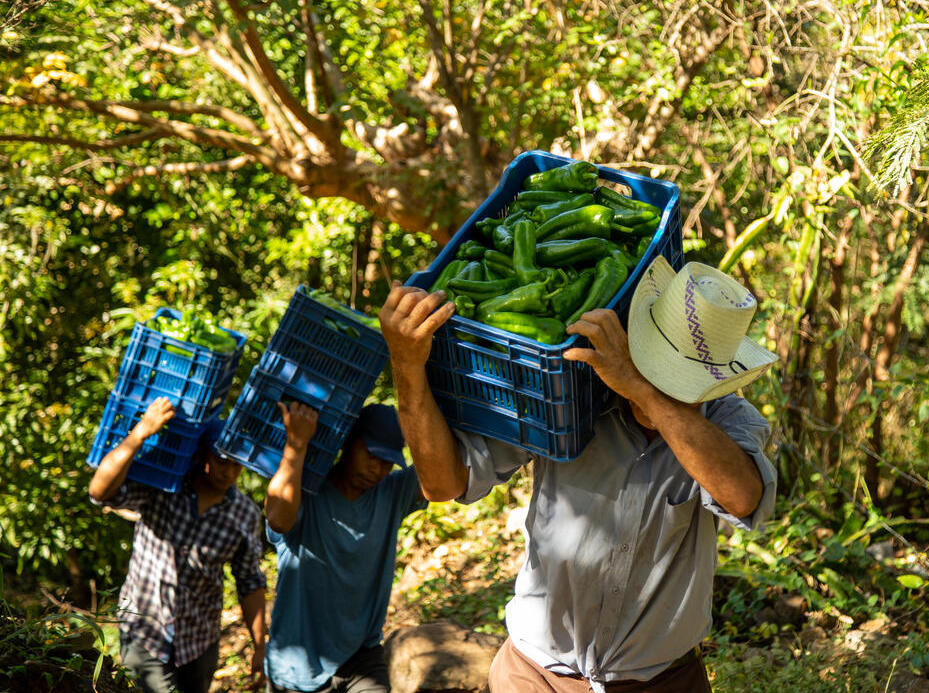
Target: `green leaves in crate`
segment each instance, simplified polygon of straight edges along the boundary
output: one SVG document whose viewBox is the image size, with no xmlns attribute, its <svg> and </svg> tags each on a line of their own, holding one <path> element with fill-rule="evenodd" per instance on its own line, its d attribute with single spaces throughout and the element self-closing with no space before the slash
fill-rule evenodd
<svg viewBox="0 0 929 693">
<path fill-rule="evenodd" d="M 376 330 L 380 331 L 380 324 L 377 318 L 365 316 L 345 306 L 321 290 L 315 289 L 308 289 L 301 285 L 301 290 L 305 295 L 356 322 Z M 329 326 L 353 338 L 358 338 L 360 334 L 355 327 L 327 318 L 324 322 Z"/>
<path fill-rule="evenodd" d="M 233 353 L 237 346 L 236 340 L 227 332 L 223 330 L 216 324 L 214 316 L 206 311 L 190 309 L 182 313 L 182 317 L 178 319 L 164 315 L 157 316 L 148 322 L 149 327 L 169 337 L 202 346 L 219 353 Z M 173 346 L 167 346 L 168 351 L 189 357 L 192 353 Z"/>
</svg>

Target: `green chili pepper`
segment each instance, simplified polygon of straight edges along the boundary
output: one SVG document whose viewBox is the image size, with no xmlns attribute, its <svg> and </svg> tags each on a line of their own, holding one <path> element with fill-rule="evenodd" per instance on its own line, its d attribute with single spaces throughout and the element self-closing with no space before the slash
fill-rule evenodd
<svg viewBox="0 0 929 693">
<path fill-rule="evenodd" d="M 469 280 L 456 277 L 449 281 L 449 288 L 458 294 L 468 295 L 478 303 L 503 294 L 517 287 L 518 282 L 515 277 L 509 277 L 497 280 Z"/>
<path fill-rule="evenodd" d="M 517 211 L 530 211 L 543 204 L 550 204 L 567 200 L 573 198 L 577 194 L 569 191 L 545 190 L 525 190 L 517 195 L 517 199 L 510 206 L 510 213 Z"/>
<path fill-rule="evenodd" d="M 531 175 L 523 181 L 523 190 L 547 190 L 592 192 L 597 185 L 598 173 L 596 166 L 586 161 L 576 161 L 576 162 Z"/>
<path fill-rule="evenodd" d="M 651 243 L 653 236 L 647 236 L 642 238 L 641 239 L 636 248 L 635 254 L 637 261 L 643 257 Z"/>
<path fill-rule="evenodd" d="M 595 268 L 587 268 L 581 272 L 575 280 L 549 295 L 549 301 L 554 317 L 563 321 L 573 313 L 583 302 L 594 280 Z"/>
<path fill-rule="evenodd" d="M 538 224 L 543 223 L 556 216 L 562 213 L 590 205 L 595 204 L 594 196 L 588 193 L 584 193 L 573 197 L 567 200 L 537 206 L 529 215 L 531 220 Z"/>
<path fill-rule="evenodd" d="M 650 210 L 633 210 L 625 209 L 621 210 L 613 209 L 613 223 L 628 226 L 634 226 L 645 223 L 654 222 L 659 216 Z"/>
<path fill-rule="evenodd" d="M 482 258 L 487 249 L 484 245 L 477 241 L 473 240 L 467 240 L 459 248 L 456 254 L 456 259 L 474 260 L 478 260 Z"/>
<path fill-rule="evenodd" d="M 605 239 L 596 237 L 582 238 L 584 239 L 545 241 L 536 245 L 536 259 L 540 265 L 554 267 L 576 265 L 597 260 L 610 253 L 612 243 Z"/>
<path fill-rule="evenodd" d="M 495 250 L 489 250 L 485 255 L 483 262 L 486 268 L 503 277 L 515 277 L 515 271 L 513 267 L 513 262 L 511 256 Z"/>
<path fill-rule="evenodd" d="M 632 255 L 615 243 L 610 242 L 608 252 L 613 258 L 618 260 L 630 271 L 635 268 L 638 262 L 637 258 Z"/>
<path fill-rule="evenodd" d="M 497 312 L 487 314 L 482 321 L 491 326 L 523 336 L 528 337 L 542 343 L 552 345 L 562 343 L 565 338 L 564 323 L 554 318 L 535 316 L 523 313 L 509 312 Z"/>
<path fill-rule="evenodd" d="M 164 315 L 151 319 L 148 324 L 151 328 L 169 337 L 208 348 L 212 351 L 222 353 L 233 353 L 237 347 L 237 342 L 232 336 L 217 326 L 214 322 L 215 318 L 208 312 L 198 312 L 193 309 L 183 311 L 180 320 Z M 192 356 L 193 352 L 181 349 L 172 345 L 166 345 L 167 351 L 185 356 Z"/>
<path fill-rule="evenodd" d="M 608 237 L 613 215 L 612 210 L 601 205 L 588 205 L 581 208 L 562 213 L 539 226 L 536 230 L 536 237 L 537 241 L 549 240 L 552 235 L 563 229 L 572 228 L 572 233 L 587 236 L 603 236 L 604 231 Z"/>
<path fill-rule="evenodd" d="M 452 260 L 441 271 L 429 290 L 430 293 L 445 289 L 450 279 L 458 275 L 468 263 L 464 260 Z"/>
<path fill-rule="evenodd" d="M 457 279 L 474 280 L 478 281 L 483 280 L 483 271 L 481 263 L 478 261 L 470 261 L 465 266 L 453 279 Z M 451 279 L 448 283 L 451 284 Z"/>
<path fill-rule="evenodd" d="M 469 295 L 458 295 L 454 301 L 456 313 L 462 317 L 471 318 L 474 316 L 475 308 L 475 302 Z"/>
<path fill-rule="evenodd" d="M 646 223 L 634 226 L 627 226 L 615 223 L 611 224 L 611 236 L 614 240 L 623 241 L 640 237 L 647 235 L 651 235 L 657 228 L 659 220 L 656 219 Z"/>
<path fill-rule="evenodd" d="M 547 288 L 543 282 L 534 282 L 517 288 L 505 294 L 482 301 L 478 304 L 476 314 L 478 320 L 483 320 L 486 314 L 500 312 L 542 313 L 549 309 L 546 298 Z"/>
<path fill-rule="evenodd" d="M 308 296 L 353 320 L 380 331 L 380 325 L 379 320 L 375 317 L 365 316 L 354 311 L 340 303 L 324 292 L 318 289 L 314 289 L 306 292 Z"/>
<path fill-rule="evenodd" d="M 610 238 L 611 232 L 609 228 L 605 229 L 601 227 L 600 228 L 584 222 L 558 229 L 558 230 L 548 235 L 545 240 L 547 241 L 566 240 L 591 237 L 600 237 L 606 239 Z"/>
<path fill-rule="evenodd" d="M 513 230 L 513 265 L 517 278 L 521 284 L 527 284 L 539 278 L 539 271 L 535 263 L 535 244 L 534 225 L 528 221 L 521 221 L 516 224 Z"/>
<path fill-rule="evenodd" d="M 492 233 L 495 228 L 503 223 L 503 218 L 488 217 L 476 222 L 475 226 L 482 237 L 489 241 L 492 240 Z"/>
<path fill-rule="evenodd" d="M 594 191 L 596 198 L 601 204 L 605 204 L 615 209 L 624 209 L 646 211 L 650 211 L 660 218 L 661 212 L 659 208 L 646 202 L 630 198 L 606 186 L 599 186 Z"/>
<path fill-rule="evenodd" d="M 566 325 L 576 322 L 582 315 L 588 311 L 603 307 L 609 302 L 622 286 L 628 274 L 625 266 L 619 261 L 608 255 L 597 262 L 594 281 L 585 299 L 566 320 Z"/>
<path fill-rule="evenodd" d="M 518 222 L 525 219 L 529 219 L 527 212 L 521 210 L 514 213 L 508 214 L 504 219 L 504 226 L 505 226 L 511 229 Z"/>
<path fill-rule="evenodd" d="M 513 269 L 513 263 L 511 255 L 508 255 L 499 251 L 492 250 L 488 250 L 484 258 L 485 262 L 489 262 L 497 266 L 504 266 Z"/>
<path fill-rule="evenodd" d="M 492 242 L 496 250 L 508 255 L 513 252 L 513 243 L 514 241 L 511 229 L 505 225 L 500 225 L 493 230 L 492 235 Z"/>
<path fill-rule="evenodd" d="M 489 265 L 484 261 L 482 261 L 483 273 L 485 280 L 498 280 L 503 278 L 508 275 L 501 274 L 497 272 Z"/>
</svg>

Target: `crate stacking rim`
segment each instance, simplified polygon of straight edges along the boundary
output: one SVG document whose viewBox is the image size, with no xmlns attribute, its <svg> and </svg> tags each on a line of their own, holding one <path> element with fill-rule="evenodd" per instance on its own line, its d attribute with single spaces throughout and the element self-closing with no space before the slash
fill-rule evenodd
<svg viewBox="0 0 929 693">
<path fill-rule="evenodd" d="M 136 323 L 126 349 L 113 392 L 146 404 L 161 396 L 168 396 L 175 405 L 178 416 L 192 423 L 200 423 L 217 415 L 222 407 L 231 385 L 246 339 L 244 334 L 220 327 L 236 340 L 236 349 L 230 353 L 220 353 L 203 346 L 169 337 L 141 323 Z M 170 308 L 159 308 L 155 317 L 169 317 L 180 320 L 181 312 Z"/>
<path fill-rule="evenodd" d="M 130 466 L 127 478 L 166 491 L 173 492 L 179 489 L 184 477 L 190 469 L 203 425 L 192 424 L 179 417 L 174 417 L 157 433 L 147 438 Z M 87 462 L 93 468 L 98 467 L 103 458 L 123 440 L 140 420 L 148 405 L 135 400 L 112 393 L 108 399 Z"/>
<path fill-rule="evenodd" d="M 278 468 L 286 440 L 286 432 L 277 402 L 300 401 L 318 411 L 317 430 L 310 442 L 304 464 L 302 488 L 312 494 L 318 490 L 387 361 L 388 354 L 386 344 L 378 331 L 350 319 L 304 294 L 302 285 L 292 298 L 288 308 L 259 363 L 253 370 L 238 399 L 217 444 L 217 450 L 263 476 L 272 477 Z M 332 327 L 332 323 L 350 324 L 359 333 L 354 337 Z"/>
<path fill-rule="evenodd" d="M 590 347 L 587 338 L 572 334 L 561 344 L 551 346 L 455 315 L 436 332 L 426 372 L 436 401 L 451 426 L 507 442 L 537 455 L 563 463 L 577 458 L 592 437 L 594 424 L 611 392 L 588 365 L 563 359 L 563 353 L 571 347 Z M 632 197 L 653 204 L 661 210 L 661 220 L 644 255 L 607 307 L 616 311 L 624 325 L 633 291 L 646 268 L 659 253 L 677 270 L 683 266 L 679 190 L 676 184 L 598 165 L 600 181 L 628 186 Z M 428 290 L 444 266 L 453 259 L 462 243 L 475 237 L 476 222 L 487 217 L 503 217 L 529 175 L 572 163 L 573 159 L 539 151 L 530 151 L 517 156 L 506 168 L 497 187 L 460 228 L 428 268 L 411 276 L 407 284 Z"/>
</svg>

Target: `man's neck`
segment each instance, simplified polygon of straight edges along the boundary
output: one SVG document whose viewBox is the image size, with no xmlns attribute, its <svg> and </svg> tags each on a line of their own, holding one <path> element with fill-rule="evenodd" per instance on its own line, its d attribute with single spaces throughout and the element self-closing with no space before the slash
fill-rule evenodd
<svg viewBox="0 0 929 693">
<path fill-rule="evenodd" d="M 364 493 L 364 490 L 359 488 L 352 484 L 348 478 L 346 478 L 345 469 L 339 464 L 328 479 L 339 493 L 345 497 L 349 501 L 354 501 Z"/>
<path fill-rule="evenodd" d="M 197 495 L 198 513 L 202 515 L 208 509 L 222 501 L 227 492 L 216 488 L 205 476 L 201 474 L 194 479 L 192 485 Z"/>
</svg>

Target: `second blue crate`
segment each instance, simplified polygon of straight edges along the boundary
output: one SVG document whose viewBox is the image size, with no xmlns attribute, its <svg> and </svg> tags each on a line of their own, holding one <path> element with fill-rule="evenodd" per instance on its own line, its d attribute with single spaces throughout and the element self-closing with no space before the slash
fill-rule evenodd
<svg viewBox="0 0 929 693">
<path fill-rule="evenodd" d="M 379 331 L 352 319 L 305 294 L 305 286 L 301 285 L 293 295 L 287 309 L 269 343 L 265 353 L 273 353 L 292 363 L 300 373 L 331 383 L 337 383 L 340 388 L 366 397 L 386 363 L 388 356 L 387 346 Z M 263 367 L 273 371 L 271 364 Z"/>
<path fill-rule="evenodd" d="M 362 405 L 355 403 L 349 409 L 338 407 L 327 393 L 316 391 L 324 396 L 322 399 L 256 367 L 244 387 L 229 417 L 216 447 L 221 453 L 269 479 L 277 471 L 283 452 L 287 436 L 277 402 L 299 401 L 319 411 L 316 433 L 309 443 L 304 465 L 302 488 L 311 493 L 316 492 L 327 474 L 358 415 Z"/>
</svg>

